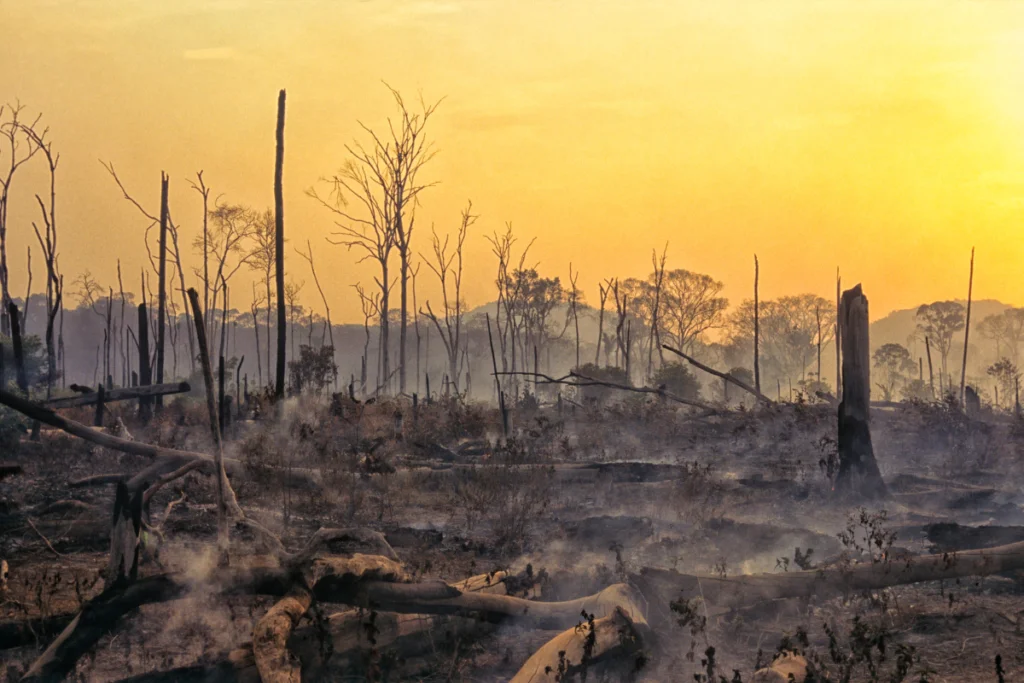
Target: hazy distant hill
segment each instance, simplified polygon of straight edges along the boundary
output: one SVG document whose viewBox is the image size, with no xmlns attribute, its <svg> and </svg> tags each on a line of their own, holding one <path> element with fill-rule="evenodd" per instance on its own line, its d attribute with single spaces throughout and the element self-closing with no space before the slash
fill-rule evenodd
<svg viewBox="0 0 1024 683">
<path fill-rule="evenodd" d="M 870 327 L 870 335 L 872 347 L 877 347 L 887 343 L 898 343 L 906 346 L 908 338 L 915 331 L 917 322 L 916 317 L 917 306 L 915 308 L 893 311 L 883 318 L 872 323 Z M 995 300 L 981 300 L 972 302 L 972 329 L 976 329 L 976 325 L 985 318 L 991 315 L 1000 313 L 1011 306 Z M 958 300 L 962 305 L 966 306 L 966 300 Z"/>
</svg>

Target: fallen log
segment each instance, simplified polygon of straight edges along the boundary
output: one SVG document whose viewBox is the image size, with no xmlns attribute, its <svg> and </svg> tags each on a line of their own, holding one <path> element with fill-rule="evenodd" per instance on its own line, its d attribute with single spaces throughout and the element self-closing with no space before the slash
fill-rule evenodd
<svg viewBox="0 0 1024 683">
<path fill-rule="evenodd" d="M 257 623 L 253 631 L 252 649 L 256 667 L 262 683 L 301 683 L 301 668 L 299 660 L 291 655 L 287 647 L 287 641 L 296 625 L 312 604 L 312 593 L 305 586 L 297 586 L 285 597 L 274 605 Z"/>
<path fill-rule="evenodd" d="M 179 382 L 114 389 L 104 392 L 103 401 L 105 403 L 149 397 L 190 392 L 191 388 L 187 382 Z M 43 407 L 53 410 L 92 405 L 97 403 L 100 395 L 96 392 L 52 399 L 39 403 Z"/>
<path fill-rule="evenodd" d="M 0 463 L 0 480 L 10 476 L 18 475 L 23 473 L 23 467 L 17 463 Z"/>
<path fill-rule="evenodd" d="M 773 404 L 772 400 L 753 387 L 730 375 L 713 369 L 679 350 L 674 348 L 669 345 L 663 344 L 661 347 L 681 357 L 696 367 L 708 373 L 718 377 L 738 387 L 751 394 L 756 398 L 761 401 L 768 404 Z"/>
<path fill-rule="evenodd" d="M 667 604 L 679 598 L 703 597 L 708 607 L 722 612 L 764 601 L 789 598 L 825 597 L 863 590 L 876 590 L 899 585 L 995 574 L 1024 568 L 1024 541 L 1003 546 L 967 551 L 887 559 L 876 563 L 861 563 L 831 568 L 763 574 L 741 575 L 730 577 L 685 575 L 669 570 L 646 568 L 632 578 L 651 603 Z"/>
<path fill-rule="evenodd" d="M 179 467 L 186 462 L 197 459 L 214 462 L 213 456 L 202 453 L 172 449 L 119 438 L 59 415 L 50 409 L 22 398 L 5 390 L 0 390 L 0 403 L 44 424 L 50 425 L 68 433 L 100 446 L 131 454 L 174 462 Z M 225 459 L 225 466 L 230 470 L 241 471 L 243 465 L 237 460 Z M 129 481 L 129 490 L 134 488 Z"/>
<path fill-rule="evenodd" d="M 630 617 L 620 608 L 615 608 L 610 615 L 597 619 L 592 617 L 558 635 L 529 658 L 509 683 L 535 683 L 574 680 L 578 673 L 585 677 L 587 669 L 612 661 L 625 664 L 625 672 L 638 672 L 646 658 L 642 655 L 646 625 L 642 616 Z"/>
<path fill-rule="evenodd" d="M 101 637 L 115 627 L 122 617 L 143 605 L 170 601 L 184 597 L 197 588 L 223 595 L 243 594 L 286 595 L 302 580 L 320 598 L 329 602 L 346 602 L 357 593 L 361 581 L 408 581 L 409 577 L 395 561 L 381 557 L 356 554 L 347 558 L 316 558 L 302 572 L 278 567 L 261 567 L 216 569 L 213 575 L 197 580 L 184 574 L 165 574 L 115 586 L 86 603 L 82 610 L 34 663 L 22 679 L 23 683 L 61 680 L 73 669 L 77 661 L 89 651 Z"/>
</svg>

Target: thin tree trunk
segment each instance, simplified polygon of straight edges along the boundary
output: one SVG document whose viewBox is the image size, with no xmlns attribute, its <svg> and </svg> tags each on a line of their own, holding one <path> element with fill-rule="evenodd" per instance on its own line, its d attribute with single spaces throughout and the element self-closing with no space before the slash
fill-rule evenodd
<svg viewBox="0 0 1024 683">
<path fill-rule="evenodd" d="M 930 351 L 930 341 L 928 337 L 925 337 L 926 353 L 929 370 L 929 383 L 933 401 L 935 398 L 935 392 L 933 368 L 932 359 Z M 941 376 L 940 381 L 941 383 Z"/>
<path fill-rule="evenodd" d="M 274 192 L 275 196 L 276 260 L 276 280 L 278 300 L 277 305 L 277 322 L 278 326 L 277 343 L 277 361 L 275 395 L 279 400 L 284 397 L 286 354 L 286 321 L 285 298 L 283 195 L 284 128 L 286 91 L 282 89 L 279 94 L 278 103 L 276 137 L 276 156 Z"/>
<path fill-rule="evenodd" d="M 970 264 L 969 287 L 967 303 L 965 326 L 965 333 L 963 359 L 962 365 L 960 385 L 960 402 L 961 406 L 965 406 L 965 388 L 966 370 L 968 355 L 969 334 L 970 326 L 973 285 L 974 257 L 974 248 L 972 247 Z"/>
<path fill-rule="evenodd" d="M 159 249 L 157 331 L 156 366 L 156 384 L 162 384 L 164 377 L 165 343 L 166 291 L 166 261 L 168 217 L 168 193 L 169 177 L 162 172 L 161 185 L 161 199 Z M 162 397 L 158 396 L 155 401 L 158 412 L 162 407 Z"/>
<path fill-rule="evenodd" d="M 20 390 L 27 396 L 28 394 L 28 382 L 24 359 L 22 338 L 19 311 L 15 303 L 11 301 L 8 306 L 8 312 L 16 371 L 17 384 Z"/>
<path fill-rule="evenodd" d="M 146 304 L 142 303 L 138 308 L 138 322 L 139 382 L 142 387 L 151 384 L 151 373 L 149 352 L 148 319 Z M 151 414 L 150 399 L 146 397 L 139 400 L 139 419 L 144 423 L 148 422 Z"/>
<path fill-rule="evenodd" d="M 758 295 L 759 273 L 759 265 L 756 253 L 754 257 L 755 265 L 754 294 L 754 372 L 755 390 L 760 394 L 760 377 L 759 354 L 759 299 Z"/>
</svg>

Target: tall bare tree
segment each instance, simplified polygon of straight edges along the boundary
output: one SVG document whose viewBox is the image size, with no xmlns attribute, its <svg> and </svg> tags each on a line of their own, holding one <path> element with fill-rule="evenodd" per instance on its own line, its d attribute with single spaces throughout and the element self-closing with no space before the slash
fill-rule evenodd
<svg viewBox="0 0 1024 683">
<path fill-rule="evenodd" d="M 461 373 L 459 362 L 463 327 L 464 305 L 461 288 L 463 273 L 463 257 L 464 245 L 469 227 L 473 225 L 479 216 L 472 215 L 472 202 L 470 201 L 462 212 L 453 252 L 449 250 L 449 239 L 447 235 L 442 242 L 435 229 L 432 233 L 433 259 L 423 259 L 440 281 L 443 308 L 440 316 L 434 312 L 429 301 L 426 302 L 426 314 L 438 331 L 444 345 L 448 359 L 450 381 L 458 393 Z"/>
<path fill-rule="evenodd" d="M 46 140 L 47 128 L 38 133 L 33 126 L 23 126 L 23 133 L 37 151 L 41 152 L 46 162 L 49 174 L 49 194 L 47 202 L 39 194 L 35 195 L 40 210 L 43 227 L 41 232 L 36 222 L 31 223 L 42 250 L 47 273 L 46 280 L 46 316 L 45 341 L 47 352 L 47 398 L 51 397 L 54 383 L 58 374 L 57 357 L 57 350 L 54 337 L 55 320 L 61 306 L 63 292 L 59 270 L 57 244 L 58 240 L 56 206 L 56 171 L 58 166 L 60 155 L 53 152 L 51 141 Z M 5 222 L 5 217 L 0 217 L 0 222 Z M 26 313 L 28 308 L 28 299 L 26 299 Z M 0 207 L 0 212 L 6 210 Z"/>
<path fill-rule="evenodd" d="M 0 208 L 0 333 L 9 336 L 11 332 L 9 313 L 11 299 L 9 287 L 9 274 L 7 260 L 7 242 L 8 212 L 10 193 L 14 178 L 19 168 L 42 149 L 41 145 L 33 142 L 32 136 L 42 139 L 46 135 L 45 130 L 36 137 L 34 132 L 40 121 L 41 115 L 30 123 L 26 123 L 22 117 L 23 107 L 19 102 L 12 105 L 0 106 L 0 137 L 3 147 L 0 151 Z M 28 131 L 34 131 L 31 137 Z"/>
<path fill-rule="evenodd" d="M 286 367 L 286 350 L 285 272 L 284 252 L 283 183 L 284 139 L 286 93 L 284 89 L 279 92 L 277 112 L 275 172 L 274 188 L 275 200 L 275 220 L 276 234 L 275 251 L 276 255 L 275 266 L 277 293 L 277 321 L 278 325 L 277 336 L 277 357 L 275 395 L 278 399 L 284 398 L 284 391 Z"/>
</svg>

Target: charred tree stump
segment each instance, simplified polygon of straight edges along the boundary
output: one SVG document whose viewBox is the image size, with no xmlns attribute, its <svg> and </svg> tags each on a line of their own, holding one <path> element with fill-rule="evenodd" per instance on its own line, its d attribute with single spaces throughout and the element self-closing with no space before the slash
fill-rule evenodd
<svg viewBox="0 0 1024 683">
<path fill-rule="evenodd" d="M 152 382 L 149 351 L 148 317 L 145 303 L 138 306 L 138 314 L 139 374 L 139 385 L 148 386 Z M 151 416 L 151 398 L 142 396 L 139 401 L 139 418 L 143 423 L 147 423 Z"/>
<path fill-rule="evenodd" d="M 139 383 L 139 377 L 137 371 L 131 371 L 131 387 L 133 388 L 138 387 Z"/>
<path fill-rule="evenodd" d="M 143 491 L 140 487 L 131 494 L 126 484 L 122 480 L 116 487 L 110 548 L 105 585 L 106 590 L 122 586 L 135 580 L 138 574 L 139 554 L 139 543 L 142 524 Z"/>
<path fill-rule="evenodd" d="M 94 426 L 101 427 L 103 426 L 104 409 L 106 389 L 103 385 L 99 385 L 96 398 L 95 409 Z"/>
<path fill-rule="evenodd" d="M 964 389 L 964 408 L 966 416 L 972 418 L 977 417 L 981 411 L 981 402 L 978 394 L 974 387 L 967 385 Z"/>
<path fill-rule="evenodd" d="M 868 315 L 868 302 L 859 285 L 843 293 L 840 307 L 842 358 L 842 398 L 838 410 L 838 447 L 840 463 L 834 489 L 839 493 L 865 499 L 874 499 L 888 496 L 888 491 L 879 471 L 874 455 L 869 426 L 870 394 L 870 361 Z"/>
</svg>

